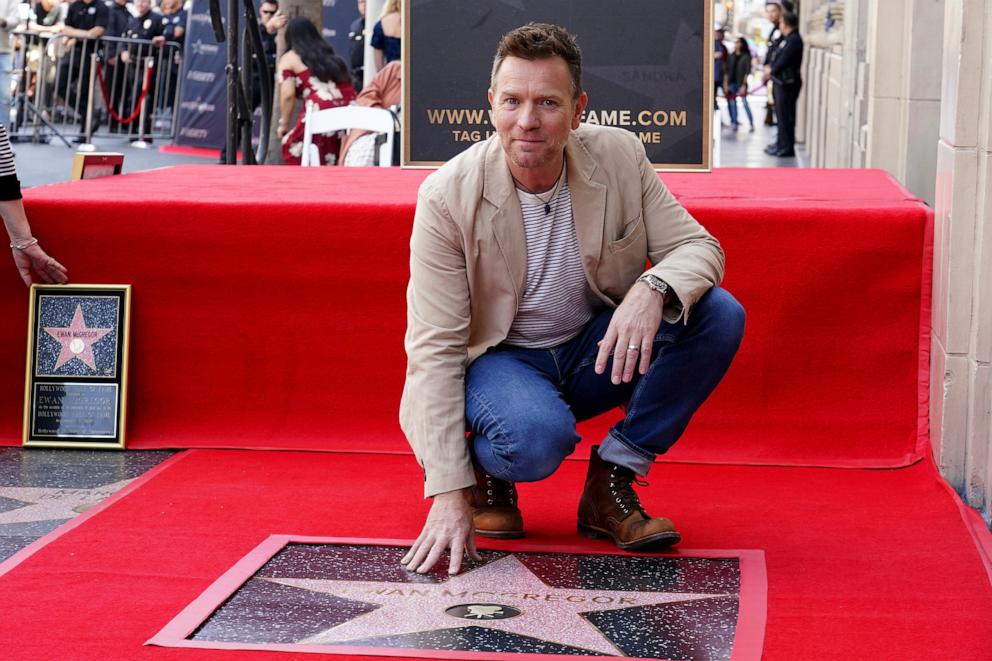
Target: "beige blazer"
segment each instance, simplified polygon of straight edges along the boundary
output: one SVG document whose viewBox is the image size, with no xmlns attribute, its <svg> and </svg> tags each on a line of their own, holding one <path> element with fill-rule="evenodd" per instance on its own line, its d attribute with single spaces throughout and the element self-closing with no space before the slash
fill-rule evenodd
<svg viewBox="0 0 992 661">
<path fill-rule="evenodd" d="M 425 473 L 425 497 L 475 484 L 464 419 L 464 375 L 469 363 L 506 338 L 525 287 L 527 252 L 520 203 L 497 135 L 466 150 L 429 176 L 420 187 L 411 240 L 411 276 L 407 290 L 408 326 L 405 341 L 408 363 L 399 421 Z M 693 305 L 707 290 L 722 281 L 725 259 L 720 245 L 676 200 L 656 175 L 638 138 L 626 130 L 583 124 L 571 134 L 565 150 L 574 220 L 587 279 L 592 289 L 607 306 L 615 307 L 646 268 L 669 284 L 681 303 L 666 310 L 666 321 L 688 320 Z"/>
</svg>

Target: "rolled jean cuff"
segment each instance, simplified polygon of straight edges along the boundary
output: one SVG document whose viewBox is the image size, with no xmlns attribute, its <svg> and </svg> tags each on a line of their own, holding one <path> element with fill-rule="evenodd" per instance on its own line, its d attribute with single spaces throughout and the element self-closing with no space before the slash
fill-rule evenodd
<svg viewBox="0 0 992 661">
<path fill-rule="evenodd" d="M 616 464 L 630 469 L 640 476 L 647 475 L 654 461 L 654 455 L 634 446 L 613 431 L 611 429 L 605 440 L 601 443 L 598 453 L 600 458 L 607 462 Z"/>
</svg>

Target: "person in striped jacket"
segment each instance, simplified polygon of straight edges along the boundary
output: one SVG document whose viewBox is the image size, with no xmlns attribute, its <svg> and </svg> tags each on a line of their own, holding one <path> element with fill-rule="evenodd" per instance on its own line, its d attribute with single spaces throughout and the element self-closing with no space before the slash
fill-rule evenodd
<svg viewBox="0 0 992 661">
<path fill-rule="evenodd" d="M 36 281 L 47 283 L 64 283 L 68 280 L 67 269 L 44 251 L 32 233 L 23 205 L 20 185 L 14 164 L 14 157 L 5 127 L 0 123 L 0 212 L 8 235 L 15 265 L 26 285 Z"/>
</svg>

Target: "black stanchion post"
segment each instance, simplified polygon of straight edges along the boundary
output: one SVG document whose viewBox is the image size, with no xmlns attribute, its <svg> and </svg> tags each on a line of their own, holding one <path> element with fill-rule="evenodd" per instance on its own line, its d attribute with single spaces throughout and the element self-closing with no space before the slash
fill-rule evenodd
<svg viewBox="0 0 992 661">
<path fill-rule="evenodd" d="M 239 117 L 238 106 L 238 76 L 237 67 L 239 52 L 239 0 L 228 0 L 227 32 L 228 60 L 225 69 L 227 76 L 227 103 L 228 107 L 225 162 L 229 164 L 237 163 Z"/>
</svg>

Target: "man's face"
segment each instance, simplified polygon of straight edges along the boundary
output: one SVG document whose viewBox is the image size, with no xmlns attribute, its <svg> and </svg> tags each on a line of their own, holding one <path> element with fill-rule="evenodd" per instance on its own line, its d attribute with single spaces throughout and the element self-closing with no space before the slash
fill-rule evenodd
<svg viewBox="0 0 992 661">
<path fill-rule="evenodd" d="M 139 15 L 143 15 L 150 10 L 150 0 L 134 0 L 133 4 L 136 11 Z"/>
<path fill-rule="evenodd" d="M 272 18 L 278 10 L 276 5 L 267 2 L 263 2 L 260 7 L 260 18 L 263 25 L 267 24 Z"/>
<path fill-rule="evenodd" d="M 366 17 L 366 0 L 357 0 L 357 6 L 359 13 L 362 17 Z"/>
<path fill-rule="evenodd" d="M 488 96 L 493 112 L 493 120 L 503 148 L 511 162 L 511 173 L 515 167 L 524 170 L 555 165 L 562 154 L 570 132 L 578 127 L 588 99 L 585 93 L 573 100 L 570 74 L 566 62 L 559 56 L 532 61 L 510 56 L 502 62 L 495 79 L 495 87 L 489 90 Z"/>
<path fill-rule="evenodd" d="M 781 6 L 777 4 L 766 4 L 766 16 L 768 20 L 777 26 L 781 17 Z"/>
</svg>

